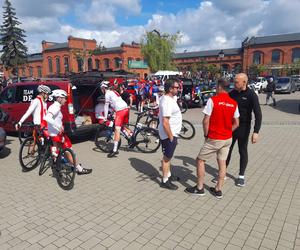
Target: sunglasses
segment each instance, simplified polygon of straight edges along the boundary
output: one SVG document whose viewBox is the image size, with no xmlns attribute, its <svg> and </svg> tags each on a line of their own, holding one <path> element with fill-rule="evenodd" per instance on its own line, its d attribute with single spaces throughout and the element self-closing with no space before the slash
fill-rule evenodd
<svg viewBox="0 0 300 250">
<path fill-rule="evenodd" d="M 177 89 L 181 88 L 178 86 L 173 86 L 172 88 Z"/>
</svg>

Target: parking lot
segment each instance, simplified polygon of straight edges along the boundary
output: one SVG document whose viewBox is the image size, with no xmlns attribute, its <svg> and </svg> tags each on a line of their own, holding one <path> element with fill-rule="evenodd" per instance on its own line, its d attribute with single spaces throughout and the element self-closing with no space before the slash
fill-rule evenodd
<svg viewBox="0 0 300 250">
<path fill-rule="evenodd" d="M 189 141 L 180 140 L 172 162 L 174 173 L 181 178 L 177 192 L 159 188 L 161 151 L 151 154 L 145 154 L 123 148 L 117 158 L 108 159 L 105 154 L 96 150 L 92 140 L 80 140 L 73 146 L 81 163 L 93 169 L 93 174 L 86 176 L 76 176 L 74 188 L 70 191 L 60 190 L 49 169 L 43 176 L 38 176 L 38 169 L 26 173 L 22 172 L 18 162 L 18 138 L 9 135 L 7 147 L 0 155 L 0 249 L 117 249 L 234 249 L 300 249 L 300 166 L 300 115 L 298 108 L 300 101 L 300 91 L 289 95 L 277 95 L 277 108 L 261 105 L 263 116 L 263 123 L 258 144 L 254 145 L 249 144 L 249 162 L 246 174 L 246 187 L 240 188 L 235 186 L 234 181 L 238 173 L 238 154 L 236 146 L 228 172 L 228 177 L 224 187 L 224 197 L 219 201 L 206 190 L 206 197 L 196 197 L 183 193 L 186 187 L 194 184 L 196 180 L 195 158 L 203 142 L 201 121 L 202 117 L 201 108 L 189 109 L 183 118 L 191 121 L 196 126 L 196 137 Z M 207 164 L 206 187 L 213 186 L 211 180 L 216 174 L 216 161 L 212 159 Z M 260 102 L 265 104 L 265 94 L 260 94 Z"/>
</svg>

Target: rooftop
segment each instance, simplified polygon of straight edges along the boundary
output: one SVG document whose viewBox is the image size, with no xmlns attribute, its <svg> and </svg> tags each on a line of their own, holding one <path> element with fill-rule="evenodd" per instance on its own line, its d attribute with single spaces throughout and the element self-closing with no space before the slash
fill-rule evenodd
<svg viewBox="0 0 300 250">
<path fill-rule="evenodd" d="M 68 48 L 68 42 L 63 42 L 65 43 L 56 43 L 52 46 L 45 49 L 45 51 L 55 50 L 60 49 Z"/>
<path fill-rule="evenodd" d="M 244 42 L 245 43 L 251 45 L 267 44 L 272 43 L 292 42 L 300 41 L 300 33 L 291 33 L 289 34 L 285 34 L 275 35 L 256 37 L 246 38 Z"/>
<path fill-rule="evenodd" d="M 175 59 L 187 58 L 202 57 L 210 57 L 208 56 L 214 57 L 218 56 L 218 55 L 221 50 L 219 49 L 218 50 L 214 50 L 200 51 L 191 52 L 175 53 L 173 57 Z M 230 49 L 224 49 L 221 51 L 223 51 L 225 56 L 234 55 L 240 55 L 241 53 L 241 48 L 232 48 Z"/>
</svg>

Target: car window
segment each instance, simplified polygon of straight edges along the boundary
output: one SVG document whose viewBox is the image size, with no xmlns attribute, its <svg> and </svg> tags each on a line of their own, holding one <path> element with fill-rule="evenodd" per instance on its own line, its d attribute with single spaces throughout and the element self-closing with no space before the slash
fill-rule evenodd
<svg viewBox="0 0 300 250">
<path fill-rule="evenodd" d="M 7 104 L 12 103 L 14 102 L 15 88 L 16 87 L 9 87 L 11 88 L 7 88 L 4 90 L 3 91 L 0 96 L 0 103 L 4 103 Z"/>
</svg>

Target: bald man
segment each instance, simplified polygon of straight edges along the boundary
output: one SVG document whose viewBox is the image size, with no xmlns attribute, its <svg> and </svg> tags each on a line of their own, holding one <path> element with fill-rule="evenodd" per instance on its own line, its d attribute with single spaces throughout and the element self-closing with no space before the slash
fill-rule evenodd
<svg viewBox="0 0 300 250">
<path fill-rule="evenodd" d="M 240 113 L 240 122 L 239 126 L 233 133 L 232 143 L 230 149 L 226 162 L 227 167 L 230 161 L 231 155 L 235 142 L 238 141 L 238 145 L 240 157 L 240 165 L 239 176 L 236 182 L 236 185 L 241 187 L 245 186 L 245 172 L 248 162 L 248 143 L 251 127 L 252 111 L 255 117 L 254 129 L 251 137 L 251 141 L 254 145 L 258 140 L 258 135 L 261 125 L 262 119 L 262 115 L 257 95 L 256 96 L 255 92 L 248 87 L 248 79 L 247 74 L 241 73 L 236 75 L 234 82 L 234 88 L 229 94 L 231 98 L 235 100 L 238 104 L 238 108 Z"/>
</svg>

